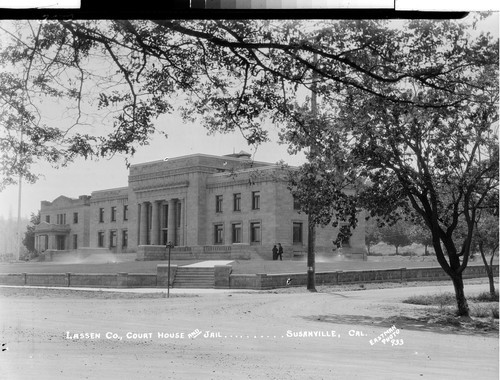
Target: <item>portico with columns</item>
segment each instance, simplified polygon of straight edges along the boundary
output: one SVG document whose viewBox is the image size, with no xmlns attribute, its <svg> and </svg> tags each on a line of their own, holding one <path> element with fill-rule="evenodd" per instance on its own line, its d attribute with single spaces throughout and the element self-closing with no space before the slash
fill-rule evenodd
<svg viewBox="0 0 500 380">
<path fill-rule="evenodd" d="M 183 246 L 186 244 L 185 239 L 184 227 L 185 200 L 182 198 L 172 198 L 170 199 L 154 199 L 147 201 L 142 201 L 137 204 L 138 215 L 139 215 L 137 228 L 138 234 L 138 245 L 165 245 L 169 242 L 176 246 Z"/>
</svg>

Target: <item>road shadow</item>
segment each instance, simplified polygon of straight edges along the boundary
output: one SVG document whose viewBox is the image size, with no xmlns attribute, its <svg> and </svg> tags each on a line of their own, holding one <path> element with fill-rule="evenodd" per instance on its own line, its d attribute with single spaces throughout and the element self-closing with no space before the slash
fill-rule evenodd
<svg viewBox="0 0 500 380">
<path fill-rule="evenodd" d="M 346 315 L 331 314 L 327 315 L 315 315 L 302 318 L 312 321 L 338 324 L 355 325 L 363 325 L 387 329 L 394 325 L 397 329 L 402 329 L 418 331 L 424 331 L 443 334 L 478 335 L 485 336 L 498 337 L 498 320 L 483 318 L 472 318 L 466 319 L 450 315 L 429 314 L 413 317 L 403 315 L 386 317 L 374 317 L 362 315 Z"/>
</svg>

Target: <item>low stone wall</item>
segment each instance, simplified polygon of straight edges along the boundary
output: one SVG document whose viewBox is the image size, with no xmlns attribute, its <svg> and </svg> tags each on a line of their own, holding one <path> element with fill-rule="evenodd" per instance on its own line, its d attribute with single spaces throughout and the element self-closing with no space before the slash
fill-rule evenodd
<svg viewBox="0 0 500 380">
<path fill-rule="evenodd" d="M 68 274 L 49 274 L 43 273 L 45 274 L 26 274 L 26 285 L 41 286 L 68 286 Z"/>
<path fill-rule="evenodd" d="M 157 275 L 155 274 L 126 273 L 118 273 L 119 277 L 118 280 L 121 284 L 122 287 L 130 287 L 134 288 L 139 287 L 157 287 Z"/>
<path fill-rule="evenodd" d="M 359 271 L 351 271 L 321 272 L 315 273 L 315 281 L 316 285 L 334 285 L 364 283 L 391 282 L 428 281 L 448 280 L 451 278 L 439 267 L 433 268 L 405 268 L 381 270 Z M 290 286 L 305 286 L 307 283 L 307 273 L 290 273 L 286 274 L 255 274 L 251 275 L 239 274 L 230 274 L 229 287 L 236 289 L 250 289 L 261 290 L 279 288 Z M 463 275 L 463 279 L 487 277 L 484 266 L 472 266 L 465 269 Z M 494 265 L 494 274 L 498 277 L 499 272 L 499 265 Z M 290 285 L 286 285 L 288 280 L 290 280 Z"/>
<path fill-rule="evenodd" d="M 231 266 L 227 265 L 217 265 L 219 266 L 214 266 L 214 288 L 218 289 L 223 288 L 229 288 L 230 286 L 230 275 L 232 268 Z"/>
<path fill-rule="evenodd" d="M 0 284 L 5 285 L 10 285 L 14 286 L 19 285 L 26 285 L 26 273 L 22 273 L 20 274 L 0 274 Z"/>
<path fill-rule="evenodd" d="M 230 274 L 229 281 L 229 288 L 236 289 L 262 289 L 262 282 L 260 274 Z"/>
<path fill-rule="evenodd" d="M 170 268 L 170 279 L 169 276 L 169 270 L 168 265 L 160 264 L 161 265 L 157 265 L 157 286 L 160 287 L 165 287 L 172 286 L 177 272 L 177 265 L 171 265 Z"/>
<path fill-rule="evenodd" d="M 108 274 L 86 274 L 80 273 L 50 274 L 46 273 L 42 274 L 31 274 L 23 273 L 21 274 L 0 274 L 0 284 L 5 285 L 14 285 L 68 287 L 101 287 L 105 288 L 136 287 L 157 287 L 157 274 L 126 273 Z"/>
<path fill-rule="evenodd" d="M 82 287 L 120 287 L 120 284 L 118 282 L 118 274 L 95 274 L 71 273 L 69 277 L 70 277 L 70 284 L 67 286 Z"/>
<path fill-rule="evenodd" d="M 114 288 L 127 287 L 168 287 L 168 264 L 157 265 L 157 274 L 125 273 L 110 274 L 106 273 L 72 273 L 0 274 L 0 285 L 25 286 L 94 287 Z M 331 285 L 384 282 L 396 282 L 450 280 L 448 275 L 439 267 L 431 268 L 406 268 L 382 270 L 321 272 L 316 273 L 315 278 L 316 285 Z M 264 290 L 292 286 L 305 286 L 307 282 L 307 273 L 263 274 L 231 274 L 231 266 L 227 265 L 214 266 L 214 288 L 223 288 Z M 463 279 L 486 277 L 486 272 L 483 265 L 469 266 L 463 273 Z M 174 282 L 177 271 L 177 265 L 170 265 L 170 287 Z M 493 265 L 494 273 L 498 278 L 499 270 L 499 265 Z"/>
</svg>

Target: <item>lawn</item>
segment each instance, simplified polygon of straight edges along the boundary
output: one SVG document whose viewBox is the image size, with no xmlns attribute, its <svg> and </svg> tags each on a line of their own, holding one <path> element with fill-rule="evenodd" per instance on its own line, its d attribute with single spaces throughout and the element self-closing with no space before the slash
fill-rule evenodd
<svg viewBox="0 0 500 380">
<path fill-rule="evenodd" d="M 128 262 L 84 263 L 30 262 L 0 263 L 0 273 L 117 273 L 121 272 L 128 273 L 156 273 L 157 264 L 167 264 L 167 261 L 126 261 Z M 424 267 L 435 267 L 440 265 L 435 261 L 428 258 L 422 262 L 422 258 L 412 259 L 404 257 L 395 257 L 381 261 L 377 258 L 370 257 L 368 261 L 354 260 L 347 260 L 329 262 L 317 260 L 316 265 L 316 272 L 382 269 L 390 269 Z M 305 260 L 299 261 L 291 260 L 275 261 L 257 260 L 236 260 L 231 263 L 233 274 L 245 274 L 266 273 L 270 274 L 291 273 L 305 273 L 307 268 Z M 170 264 L 179 266 L 191 264 L 202 260 L 173 260 Z M 483 265 L 478 262 L 471 265 Z"/>
</svg>

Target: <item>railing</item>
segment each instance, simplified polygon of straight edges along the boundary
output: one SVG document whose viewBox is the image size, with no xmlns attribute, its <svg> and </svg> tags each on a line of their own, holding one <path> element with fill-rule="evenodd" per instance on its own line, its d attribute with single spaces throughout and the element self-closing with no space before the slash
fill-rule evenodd
<svg viewBox="0 0 500 380">
<path fill-rule="evenodd" d="M 215 245 L 213 246 L 203 246 L 203 251 L 204 253 L 211 252 L 225 252 L 230 253 L 232 247 L 228 245 Z"/>
<path fill-rule="evenodd" d="M 191 252 L 191 247 L 189 246 L 174 246 L 172 249 L 172 253 L 185 252 Z"/>
</svg>

